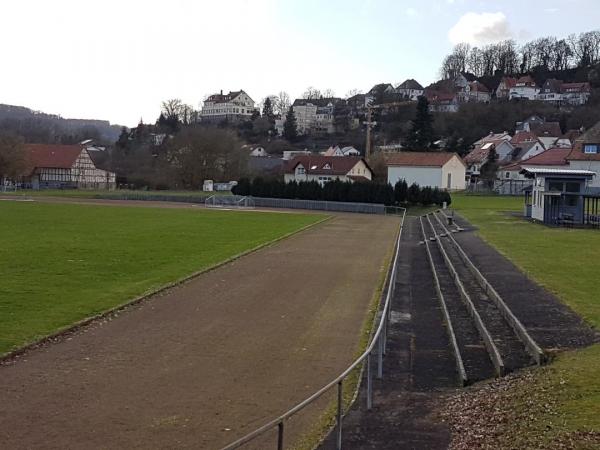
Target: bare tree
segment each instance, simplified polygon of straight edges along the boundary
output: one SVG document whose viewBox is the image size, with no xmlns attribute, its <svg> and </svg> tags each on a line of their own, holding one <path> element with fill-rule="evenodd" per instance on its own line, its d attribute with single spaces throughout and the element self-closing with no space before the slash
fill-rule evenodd
<svg viewBox="0 0 600 450">
<path fill-rule="evenodd" d="M 323 98 L 334 98 L 335 96 L 335 92 L 333 89 L 329 88 L 326 88 L 322 93 Z"/>
<path fill-rule="evenodd" d="M 287 112 L 291 105 L 290 95 L 285 91 L 281 91 L 276 97 L 273 103 L 274 113 L 278 114 L 283 117 Z"/>
<path fill-rule="evenodd" d="M 363 93 L 362 90 L 357 89 L 355 88 L 356 89 L 351 89 L 346 93 L 345 98 L 348 99 L 355 96 Z"/>
<path fill-rule="evenodd" d="M 240 177 L 246 169 L 247 155 L 241 148 L 242 144 L 234 132 L 216 128 L 205 128 L 197 126 L 185 128 L 169 142 L 169 161 L 174 168 L 180 183 L 187 188 L 197 189 L 201 187 L 205 179 L 224 181 L 234 180 Z"/>
<path fill-rule="evenodd" d="M 322 97 L 323 97 L 321 91 L 311 86 L 309 87 L 308 87 L 304 93 L 303 92 L 302 98 L 307 99 L 318 99 Z"/>
</svg>

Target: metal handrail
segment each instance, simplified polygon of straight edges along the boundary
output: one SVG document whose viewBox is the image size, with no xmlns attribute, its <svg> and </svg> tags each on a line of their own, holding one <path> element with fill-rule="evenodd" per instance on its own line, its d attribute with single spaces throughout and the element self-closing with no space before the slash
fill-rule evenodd
<svg viewBox="0 0 600 450">
<path fill-rule="evenodd" d="M 366 350 L 347 368 L 337 377 L 313 394 L 286 412 L 257 429 L 222 448 L 222 450 L 231 450 L 236 449 L 249 442 L 273 428 L 278 427 L 278 450 L 283 450 L 284 422 L 298 412 L 320 397 L 334 386 L 338 385 L 337 408 L 337 431 L 336 448 L 341 449 L 343 407 L 342 402 L 342 391 L 344 379 L 360 364 L 366 359 L 368 376 L 367 408 L 371 410 L 372 398 L 370 359 L 376 344 L 378 345 L 378 378 L 382 378 L 383 358 L 385 352 L 391 300 L 393 296 L 399 250 L 403 227 L 406 214 L 406 208 L 404 210 L 395 246 L 393 261 L 386 276 L 386 280 L 388 287 L 384 305 L 381 311 L 381 318 L 378 326 Z"/>
</svg>

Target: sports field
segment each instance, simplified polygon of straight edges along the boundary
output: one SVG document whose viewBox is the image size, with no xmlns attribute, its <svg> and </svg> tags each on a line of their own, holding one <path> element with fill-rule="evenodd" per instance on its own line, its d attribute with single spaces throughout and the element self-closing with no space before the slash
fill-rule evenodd
<svg viewBox="0 0 600 450">
<path fill-rule="evenodd" d="M 175 209 L 141 208 L 0 201 L 1 232 L 0 239 L 0 355 L 85 318 L 114 307 L 153 289 L 214 265 L 227 259 L 324 219 L 323 215 L 215 211 L 199 209 Z"/>
<path fill-rule="evenodd" d="M 454 195 L 453 206 L 473 224 L 479 228 L 478 233 L 532 278 L 554 293 L 596 329 L 600 328 L 600 297 L 598 293 L 598 277 L 600 273 L 600 230 L 553 228 L 527 222 L 514 214 L 522 210 L 523 199 L 511 197 Z M 586 349 L 560 354 L 551 365 L 532 372 L 530 381 L 519 384 L 514 388 L 499 390 L 491 407 L 495 411 L 505 411 L 507 420 L 497 448 L 532 448 L 531 438 L 539 445 L 540 439 L 553 447 L 560 442 L 562 448 L 595 448 L 600 441 L 600 417 L 597 412 L 600 401 L 600 343 Z"/>
</svg>

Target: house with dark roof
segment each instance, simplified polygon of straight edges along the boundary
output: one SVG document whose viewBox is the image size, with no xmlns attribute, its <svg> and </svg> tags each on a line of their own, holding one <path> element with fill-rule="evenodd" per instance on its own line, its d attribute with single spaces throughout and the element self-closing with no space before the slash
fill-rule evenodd
<svg viewBox="0 0 600 450">
<path fill-rule="evenodd" d="M 21 179 L 22 186 L 34 189 L 73 189 L 77 188 L 88 189 L 114 189 L 116 185 L 116 177 L 114 173 L 97 168 L 85 147 L 81 145 L 25 144 L 25 154 L 26 168 Z"/>
<path fill-rule="evenodd" d="M 252 115 L 257 109 L 254 102 L 243 89 L 238 91 L 232 91 L 227 94 L 223 94 L 223 90 L 218 94 L 211 95 L 203 102 L 203 106 L 200 112 L 200 121 L 208 123 L 217 123 L 225 121 L 238 122 L 250 119 Z"/>
<path fill-rule="evenodd" d="M 286 162 L 284 169 L 284 180 L 287 184 L 293 181 L 299 182 L 304 181 L 315 181 L 321 184 L 324 184 L 330 181 L 337 180 L 344 182 L 355 182 L 368 181 L 372 180 L 372 171 L 364 158 L 351 156 L 341 157 L 311 154 L 297 156 L 291 160 Z"/>
<path fill-rule="evenodd" d="M 387 173 L 388 183 L 394 185 L 401 180 L 405 180 L 409 186 L 416 183 L 423 187 L 426 186 L 449 190 L 463 190 L 466 186 L 466 166 L 462 159 L 455 153 L 443 152 L 400 152 L 390 156 L 387 160 Z"/>
<path fill-rule="evenodd" d="M 424 94 L 424 90 L 423 86 L 419 84 L 416 80 L 412 79 L 408 79 L 404 81 L 404 82 L 397 86 L 395 90 L 402 98 L 414 101 Z"/>
<path fill-rule="evenodd" d="M 482 83 L 476 80 L 475 81 L 469 82 L 466 86 L 463 93 L 464 101 L 473 102 L 489 102 L 491 99 L 491 94 L 488 88 Z"/>
<path fill-rule="evenodd" d="M 589 187 L 600 190 L 600 121 L 574 141 L 573 147 L 566 158 L 569 163 L 569 166 L 573 169 L 589 170 L 594 172 L 598 175 L 590 182 Z"/>
</svg>

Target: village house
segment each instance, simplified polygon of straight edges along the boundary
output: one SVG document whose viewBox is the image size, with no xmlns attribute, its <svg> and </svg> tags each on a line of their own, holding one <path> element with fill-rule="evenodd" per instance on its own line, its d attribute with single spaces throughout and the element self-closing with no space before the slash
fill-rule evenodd
<svg viewBox="0 0 600 450">
<path fill-rule="evenodd" d="M 501 167 L 498 171 L 498 180 L 515 180 L 524 181 L 528 180 L 524 175 L 520 173 L 524 168 L 529 168 L 566 169 L 570 168 L 569 163 L 566 158 L 570 155 L 571 150 L 562 148 L 551 148 L 529 158 L 524 160 L 517 161 Z"/>
<path fill-rule="evenodd" d="M 576 139 L 572 149 L 566 159 L 569 163 L 570 168 L 574 169 L 587 170 L 593 171 L 597 175 L 591 182 L 588 187 L 600 190 L 600 122 L 599 122 L 578 138 Z"/>
<path fill-rule="evenodd" d="M 456 94 L 430 90 L 425 91 L 425 95 L 429 103 L 429 112 L 458 112 L 459 108 L 459 102 L 458 98 Z"/>
<path fill-rule="evenodd" d="M 436 152 L 400 152 L 389 157 L 387 161 L 387 175 L 388 183 L 394 185 L 401 180 L 405 180 L 409 186 L 416 182 L 422 187 L 426 186 L 449 190 L 465 190 L 466 168 L 465 164 L 459 156 L 454 153 Z"/>
<path fill-rule="evenodd" d="M 219 94 L 210 95 L 203 103 L 203 106 L 200 112 L 200 118 L 201 122 L 214 123 L 225 121 L 237 122 L 250 119 L 253 113 L 257 110 L 254 102 L 244 90 L 232 91 L 225 95 L 222 90 Z"/>
<path fill-rule="evenodd" d="M 421 97 L 424 93 L 424 89 L 416 80 L 412 79 L 408 79 L 396 87 L 396 93 L 400 95 L 404 99 L 416 101 L 420 95 Z"/>
<path fill-rule="evenodd" d="M 551 103 L 557 106 L 568 105 L 579 106 L 587 103 L 591 92 L 590 84 L 588 82 L 578 83 L 565 83 L 561 80 L 553 79 L 547 79 L 537 97 L 538 100 Z"/>
<path fill-rule="evenodd" d="M 370 105 L 379 102 L 384 103 L 395 100 L 396 95 L 396 91 L 393 85 L 389 83 L 381 83 L 372 87 L 367 93 L 365 97 L 366 105 Z"/>
<path fill-rule="evenodd" d="M 315 181 L 322 185 L 330 181 L 337 180 L 344 182 L 371 181 L 372 177 L 372 171 L 365 160 L 360 157 L 340 157 L 317 155 L 299 155 L 286 163 L 284 171 L 284 181 L 287 183 L 294 181 L 298 182 L 305 181 Z"/>
<path fill-rule="evenodd" d="M 464 91 L 464 97 L 465 101 L 470 102 L 489 102 L 491 99 L 491 94 L 488 88 L 482 83 L 476 80 L 467 84 Z"/>
<path fill-rule="evenodd" d="M 323 98 L 319 99 L 296 99 L 292 106 L 297 123 L 297 129 L 299 134 L 309 134 L 314 133 L 327 134 L 331 134 L 335 131 L 334 118 L 335 108 L 336 104 L 344 101 L 339 98 Z M 281 125 L 282 130 L 283 128 L 284 120 Z"/>
<path fill-rule="evenodd" d="M 20 181 L 21 186 L 36 189 L 114 189 L 116 185 L 116 177 L 115 173 L 97 168 L 85 147 L 81 145 L 31 144 L 25 144 L 25 154 L 26 168 Z"/>
<path fill-rule="evenodd" d="M 536 100 L 538 94 L 540 90 L 531 76 L 527 75 L 518 79 L 514 87 L 510 88 L 509 95 L 509 99 L 521 99 Z"/>
<path fill-rule="evenodd" d="M 495 91 L 497 99 L 509 99 L 510 93 L 511 88 L 515 87 L 516 83 L 517 83 L 517 79 L 512 77 L 502 77 L 501 81 Z"/>
<path fill-rule="evenodd" d="M 474 183 L 478 182 L 481 172 L 482 167 L 488 162 L 492 151 L 496 152 L 497 163 L 501 165 L 511 160 L 513 154 L 515 149 L 510 142 L 510 136 L 508 135 L 509 139 L 505 139 L 501 133 L 500 135 L 491 133 L 490 135 L 476 142 L 473 150 L 465 156 L 464 161 L 467 167 L 466 176 L 470 183 Z"/>
<path fill-rule="evenodd" d="M 351 146 L 341 147 L 337 146 L 332 146 L 328 148 L 324 153 L 323 151 L 323 156 L 335 156 L 339 157 L 352 156 L 360 156 L 360 152 L 355 148 Z"/>
</svg>

